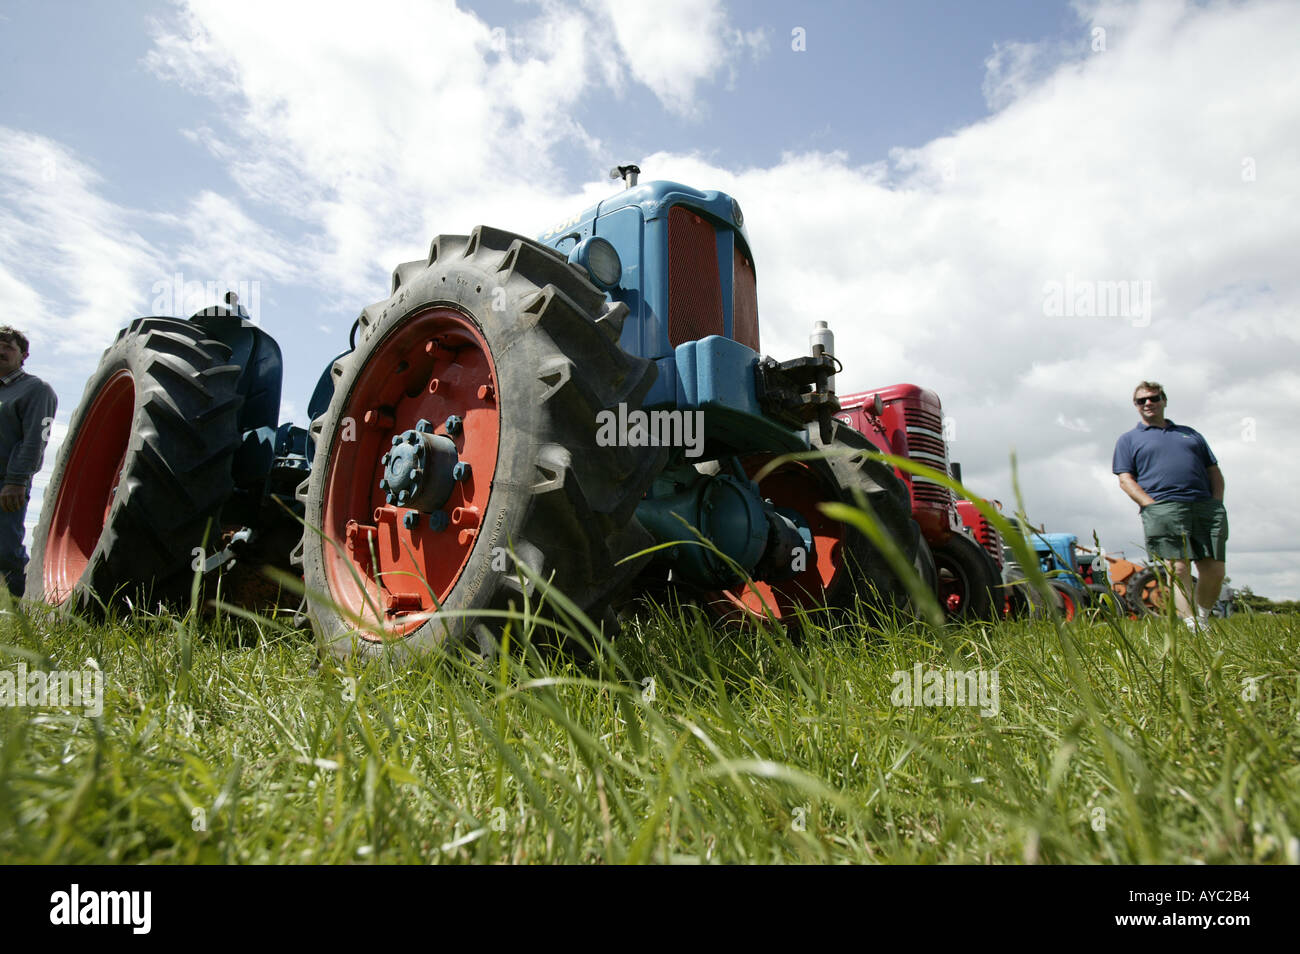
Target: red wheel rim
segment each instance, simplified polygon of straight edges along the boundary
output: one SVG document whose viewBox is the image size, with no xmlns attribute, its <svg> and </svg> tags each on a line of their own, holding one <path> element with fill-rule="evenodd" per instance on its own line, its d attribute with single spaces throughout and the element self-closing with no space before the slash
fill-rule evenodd
<svg viewBox="0 0 1300 954">
<path fill-rule="evenodd" d="M 114 500 L 130 440 L 135 407 L 135 380 L 128 370 L 120 370 L 110 377 L 96 396 L 77 431 L 75 441 L 67 458 L 46 541 L 43 571 L 44 597 L 56 606 L 67 600 L 85 571 L 106 525 Z"/>
<path fill-rule="evenodd" d="M 497 378 L 488 343 L 474 324 L 458 311 L 440 306 L 409 318 L 380 343 L 355 381 L 330 451 L 324 482 L 323 543 L 324 566 L 332 600 L 344 610 L 373 621 L 376 608 L 383 616 L 383 626 L 360 635 L 368 640 L 403 636 L 419 626 L 446 600 L 469 561 L 481 520 L 485 518 L 497 461 L 500 431 Z M 408 508 L 388 505 L 378 483 L 384 472 L 381 456 L 392 447 L 392 437 L 415 426 L 423 418 L 455 443 L 460 461 L 471 464 L 470 478 L 455 484 L 443 509 L 450 523 L 442 532 L 430 528 L 429 514 L 421 514 L 414 529 L 403 524 Z M 464 421 L 458 433 L 448 435 L 443 424 L 453 414 Z M 352 420 L 355 439 L 347 440 L 347 420 Z"/>
<path fill-rule="evenodd" d="M 1063 613 L 1064 619 L 1068 621 L 1074 619 L 1076 614 L 1076 602 L 1071 594 L 1063 590 L 1060 590 L 1063 602 Z"/>
<path fill-rule="evenodd" d="M 771 500 L 775 506 L 794 510 L 801 513 L 811 528 L 816 561 L 809 560 L 809 568 L 792 579 L 774 582 L 753 581 L 740 588 L 717 591 L 708 602 L 711 609 L 724 619 L 768 619 L 767 607 L 779 621 L 791 617 L 797 608 L 824 605 L 826 591 L 844 567 L 843 549 L 848 531 L 846 525 L 828 517 L 818 509 L 818 503 L 840 499 L 835 489 L 811 467 L 801 462 L 792 462 L 783 465 L 759 482 L 760 496 Z M 746 471 L 752 478 L 771 457 L 755 457 L 744 460 Z"/>
<path fill-rule="evenodd" d="M 960 573 L 945 568 L 939 571 L 939 589 L 940 601 L 949 615 L 960 615 L 967 602 L 967 587 L 965 579 Z"/>
</svg>

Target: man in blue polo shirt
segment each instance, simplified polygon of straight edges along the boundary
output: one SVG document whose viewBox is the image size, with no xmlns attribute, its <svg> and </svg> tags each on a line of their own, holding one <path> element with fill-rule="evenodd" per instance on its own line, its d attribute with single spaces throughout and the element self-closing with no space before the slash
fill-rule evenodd
<svg viewBox="0 0 1300 954">
<path fill-rule="evenodd" d="M 1124 492 L 1139 505 L 1149 557 L 1171 561 L 1180 585 L 1175 587 L 1175 606 L 1190 628 L 1207 627 L 1210 611 L 1217 600 L 1224 579 L 1228 523 L 1223 501 L 1225 483 L 1216 459 L 1202 435 L 1190 427 L 1177 425 L 1163 416 L 1168 398 L 1160 384 L 1144 380 L 1136 387 L 1133 398 L 1141 419 L 1136 427 L 1120 436 L 1114 450 L 1113 469 Z M 1189 562 L 1194 560 L 1199 578 L 1195 594 L 1195 615 L 1187 599 L 1192 587 Z"/>
</svg>

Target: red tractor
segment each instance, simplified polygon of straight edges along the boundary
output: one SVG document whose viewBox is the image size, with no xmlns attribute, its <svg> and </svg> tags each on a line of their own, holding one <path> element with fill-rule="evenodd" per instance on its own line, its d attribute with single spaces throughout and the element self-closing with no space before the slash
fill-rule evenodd
<svg viewBox="0 0 1300 954">
<path fill-rule="evenodd" d="M 926 478 L 895 469 L 909 490 L 913 516 L 933 555 L 935 567 L 931 582 L 948 617 L 956 619 L 988 619 L 1001 615 L 1002 603 L 999 595 L 1001 542 L 996 540 L 996 558 L 986 542 L 964 528 L 953 493 L 946 487 Z M 910 459 L 945 474 L 950 473 L 941 402 L 936 392 L 906 383 L 842 396 L 838 419 L 861 431 L 882 452 Z"/>
</svg>

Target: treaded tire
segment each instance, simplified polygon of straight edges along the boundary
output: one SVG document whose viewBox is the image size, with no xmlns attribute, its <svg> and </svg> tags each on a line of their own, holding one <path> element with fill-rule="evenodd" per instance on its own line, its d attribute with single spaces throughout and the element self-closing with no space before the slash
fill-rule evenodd
<svg viewBox="0 0 1300 954">
<path fill-rule="evenodd" d="M 1042 594 L 1030 584 L 1021 566 L 1011 562 L 1006 562 L 1003 567 L 1002 574 L 1003 591 L 1009 604 L 1008 618 L 1046 619 L 1050 617 L 1052 610 Z"/>
<path fill-rule="evenodd" d="M 1146 616 L 1160 616 L 1167 614 L 1166 602 L 1171 596 L 1169 585 L 1169 575 L 1162 565 L 1149 565 L 1131 576 L 1127 582 L 1126 593 L 1126 602 L 1139 618 Z M 1192 579 L 1192 594 L 1195 594 L 1197 579 L 1193 574 Z"/>
<path fill-rule="evenodd" d="M 996 564 L 980 544 L 963 532 L 954 532 L 944 544 L 932 548 L 940 579 L 939 597 L 941 605 L 949 619 L 967 621 L 1000 618 L 1002 606 L 997 594 L 997 588 L 1000 578 Z M 947 597 L 954 595 L 958 598 L 956 609 L 950 608 Z M 945 572 L 952 579 L 950 584 L 944 581 Z"/>
<path fill-rule="evenodd" d="M 241 368 L 228 363 L 231 352 L 225 344 L 206 338 L 201 326 L 172 318 L 148 317 L 134 320 L 105 351 L 70 422 L 47 489 L 27 571 L 27 595 L 32 598 L 85 611 L 120 600 L 187 601 L 193 578 L 193 551 L 207 540 L 208 551 L 219 537 L 221 509 L 233 493 L 232 460 L 241 442 L 236 418 L 243 401 L 235 389 Z"/>
<path fill-rule="evenodd" d="M 1048 581 L 1058 600 L 1056 611 L 1064 620 L 1071 621 L 1081 614 L 1083 603 L 1080 591 L 1070 584 L 1065 582 L 1058 578 L 1053 578 Z"/>
<path fill-rule="evenodd" d="M 658 374 L 654 362 L 627 354 L 617 344 L 627 307 L 611 302 L 553 250 L 520 236 L 480 225 L 470 236 L 444 235 L 434 239 L 427 260 L 400 264 L 394 272 L 392 296 L 363 310 L 356 349 L 335 362 L 332 403 L 310 426 L 317 450 L 311 475 L 298 489 L 308 527 L 298 553 L 308 593 L 308 612 L 320 646 L 339 657 L 414 656 L 462 642 L 488 649 L 505 622 L 491 613 L 521 606 L 534 585 L 502 554 L 509 550 L 596 621 L 613 619 L 608 604 L 639 569 L 641 561 L 617 562 L 654 542 L 634 519 L 635 508 L 667 458 L 665 447 L 598 446 L 597 413 L 624 404 L 636 410 Z M 347 575 L 365 566 L 340 564 L 346 521 L 366 522 L 389 507 L 377 482 L 384 472 L 375 452 L 340 440 L 350 418 L 360 424 L 369 395 L 383 392 L 368 376 L 385 372 L 384 357 L 412 353 L 407 343 L 425 327 L 453 329 L 452 363 L 472 363 L 492 396 L 466 400 L 458 455 L 487 446 L 466 487 L 481 515 L 472 540 L 437 536 L 421 522 L 432 515 L 421 510 L 410 528 L 395 522 L 392 533 L 413 555 L 427 594 L 416 613 L 382 606 L 383 620 L 357 601 L 362 590 L 393 599 L 392 587 L 403 585 L 390 564 L 373 565 L 354 594 Z M 438 365 L 394 363 L 406 389 L 383 407 L 394 415 L 373 440 L 383 447 L 436 404 Z M 424 572 L 453 547 L 445 576 Z M 367 620 L 359 626 L 341 608 Z"/>
</svg>

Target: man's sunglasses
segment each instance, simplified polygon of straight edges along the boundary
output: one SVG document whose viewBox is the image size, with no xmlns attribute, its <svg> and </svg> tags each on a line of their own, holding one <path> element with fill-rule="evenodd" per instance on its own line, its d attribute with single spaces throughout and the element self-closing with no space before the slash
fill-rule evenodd
<svg viewBox="0 0 1300 954">
<path fill-rule="evenodd" d="M 1134 398 L 1134 404 L 1140 406 L 1149 403 L 1158 403 L 1163 400 L 1163 396 L 1143 396 Z"/>
</svg>

